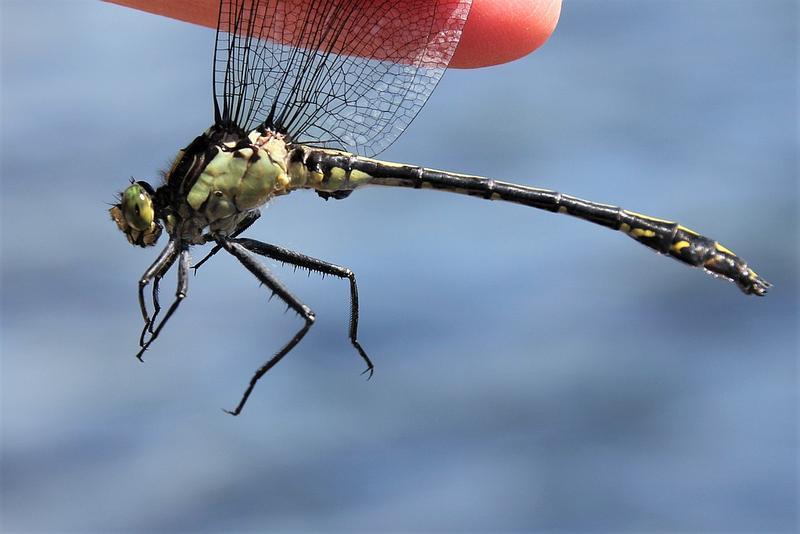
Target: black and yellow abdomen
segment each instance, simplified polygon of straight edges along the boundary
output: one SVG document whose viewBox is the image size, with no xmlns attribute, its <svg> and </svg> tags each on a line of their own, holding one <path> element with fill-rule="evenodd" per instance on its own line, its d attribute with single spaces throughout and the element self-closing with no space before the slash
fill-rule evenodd
<svg viewBox="0 0 800 534">
<path fill-rule="evenodd" d="M 308 177 L 302 187 L 313 188 L 323 197 L 345 198 L 354 188 L 365 185 L 393 186 L 440 190 L 473 196 L 489 200 L 507 201 L 553 212 L 568 214 L 624 233 L 633 239 L 662 254 L 668 255 L 686 264 L 703 269 L 715 276 L 721 276 L 733 282 L 746 294 L 763 296 L 771 285 L 748 266 L 745 261 L 721 244 L 677 223 L 641 214 L 614 206 L 585 200 L 551 190 L 535 188 L 476 176 L 439 171 L 416 166 L 385 162 L 336 151 L 304 148 L 295 159 L 295 168 Z"/>
</svg>

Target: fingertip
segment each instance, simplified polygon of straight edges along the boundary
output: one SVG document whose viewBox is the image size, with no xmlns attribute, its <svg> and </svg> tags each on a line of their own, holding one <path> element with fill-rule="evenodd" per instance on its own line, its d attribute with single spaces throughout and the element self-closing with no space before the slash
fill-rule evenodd
<svg viewBox="0 0 800 534">
<path fill-rule="evenodd" d="M 508 62 L 525 56 L 546 42 L 555 29 L 561 10 L 561 0 L 473 0 L 471 10 L 458 47 L 450 63 L 451 68 L 476 68 Z"/>
<path fill-rule="evenodd" d="M 217 24 L 217 19 L 219 11 L 219 0 L 105 0 L 104 1 L 156 14 L 170 18 L 214 28 Z"/>
<path fill-rule="evenodd" d="M 546 42 L 555 29 L 560 14 L 562 0 L 472 0 L 471 10 L 458 47 L 448 66 L 455 68 L 476 68 L 508 62 L 525 56 Z M 114 3 L 209 27 L 215 28 L 219 6 L 218 0 L 104 0 Z"/>
</svg>

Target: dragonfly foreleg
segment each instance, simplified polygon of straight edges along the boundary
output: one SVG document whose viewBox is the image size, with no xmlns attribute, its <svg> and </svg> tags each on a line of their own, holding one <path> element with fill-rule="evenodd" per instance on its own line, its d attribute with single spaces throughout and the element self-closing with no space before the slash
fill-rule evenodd
<svg viewBox="0 0 800 534">
<path fill-rule="evenodd" d="M 144 338 L 159 308 L 155 295 L 157 291 L 158 280 L 170 269 L 177 256 L 177 241 L 172 238 L 156 259 L 140 278 L 138 286 L 138 299 L 143 319 L 145 323 L 141 334 L 139 343 L 140 347 L 144 345 Z M 154 314 L 152 319 L 149 315 L 145 301 L 144 290 L 151 280 L 155 280 L 154 287 Z"/>
<path fill-rule="evenodd" d="M 358 293 L 355 275 L 352 270 L 321 260 L 317 259 L 274 245 L 250 239 L 243 238 L 233 240 L 254 253 L 318 273 L 332 275 L 349 281 L 351 301 L 349 331 L 349 340 L 368 367 L 361 374 L 367 374 L 370 379 L 375 367 L 357 339 L 359 312 L 359 306 Z"/>
<path fill-rule="evenodd" d="M 241 221 L 234 232 L 232 233 L 230 237 L 236 237 L 238 236 L 247 229 L 260 218 L 260 213 L 257 209 L 248 213 L 246 217 Z M 222 249 L 222 245 L 216 244 L 208 254 L 192 267 L 195 275 L 196 275 L 198 269 L 208 260 Z M 209 234 L 207 238 L 210 241 L 214 240 L 214 237 Z"/>
<path fill-rule="evenodd" d="M 163 277 L 171 268 L 178 256 L 177 254 L 174 254 L 169 261 L 153 278 L 152 297 L 153 309 L 153 313 L 148 322 L 146 322 L 142 330 L 139 343 L 140 347 L 144 345 L 147 333 L 153 334 L 153 326 L 161 309 L 158 295 L 160 282 Z"/>
<path fill-rule="evenodd" d="M 163 318 L 155 329 L 147 342 L 142 345 L 140 350 L 136 355 L 138 359 L 142 360 L 142 355 L 147 350 L 150 345 L 158 336 L 160 332 L 186 296 L 188 291 L 188 273 L 190 266 L 191 259 L 187 247 L 183 246 L 180 252 L 177 277 L 177 284 L 175 298 Z"/>
<path fill-rule="evenodd" d="M 239 415 L 256 384 L 264 374 L 270 370 L 276 364 L 299 343 L 314 322 L 315 318 L 313 311 L 290 292 L 265 266 L 261 264 L 243 244 L 223 237 L 217 237 L 217 243 L 233 256 L 264 285 L 268 288 L 304 319 L 305 323 L 289 342 L 256 371 L 236 408 L 232 411 L 224 410 L 231 415 Z"/>
</svg>

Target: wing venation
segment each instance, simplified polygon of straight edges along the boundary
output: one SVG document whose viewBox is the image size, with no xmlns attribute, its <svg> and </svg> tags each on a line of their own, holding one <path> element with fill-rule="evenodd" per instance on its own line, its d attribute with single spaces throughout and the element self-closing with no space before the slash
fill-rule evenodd
<svg viewBox="0 0 800 534">
<path fill-rule="evenodd" d="M 221 0 L 214 62 L 214 87 L 217 122 L 247 130 L 261 126 L 288 133 L 294 141 L 347 150 L 369 156 L 379 152 L 391 144 L 416 116 L 436 86 L 457 47 L 472 0 Z"/>
</svg>

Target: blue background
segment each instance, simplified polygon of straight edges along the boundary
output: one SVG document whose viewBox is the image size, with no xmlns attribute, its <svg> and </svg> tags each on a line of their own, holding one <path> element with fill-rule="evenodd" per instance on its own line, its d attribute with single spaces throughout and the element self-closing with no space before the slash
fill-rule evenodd
<svg viewBox="0 0 800 534">
<path fill-rule="evenodd" d="M 98 2 L 3 1 L 2 8 L 2 518 L 5 531 L 457 530 L 596 531 L 794 531 L 798 526 L 798 157 L 797 4 L 790 0 L 567 1 L 557 32 L 540 51 L 515 63 L 476 71 L 449 71 L 415 123 L 382 157 L 545 187 L 675 220 L 718 239 L 750 261 L 776 287 L 764 300 L 741 295 L 734 286 L 658 256 L 621 235 L 580 221 L 520 207 L 431 192 L 370 188 L 337 203 L 304 192 L 275 200 L 249 235 L 349 266 L 358 274 L 362 308 L 361 341 L 378 366 L 373 381 L 363 380 L 361 361 L 347 341 L 347 283 L 274 269 L 317 314 L 319 321 L 303 343 L 262 381 L 239 419 L 218 410 L 235 404 L 250 374 L 301 324 L 231 259 L 220 255 L 191 280 L 190 296 L 141 365 L 133 357 L 141 321 L 135 297 L 136 281 L 157 252 L 129 247 L 107 216 L 107 204 L 131 177 L 154 180 L 178 150 L 211 123 L 210 73 L 213 31 Z"/>
</svg>

